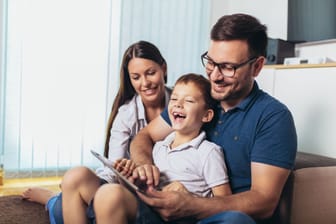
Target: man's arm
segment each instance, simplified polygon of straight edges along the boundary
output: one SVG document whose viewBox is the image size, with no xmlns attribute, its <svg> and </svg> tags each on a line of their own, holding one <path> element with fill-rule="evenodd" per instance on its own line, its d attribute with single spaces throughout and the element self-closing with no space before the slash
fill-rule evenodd
<svg viewBox="0 0 336 224">
<path fill-rule="evenodd" d="M 153 185 L 157 185 L 159 181 L 159 172 L 157 168 L 153 166 L 152 153 L 153 146 L 155 142 L 164 139 L 167 135 L 173 131 L 173 130 L 160 115 L 158 117 L 151 121 L 147 126 L 140 130 L 131 143 L 130 147 L 130 151 L 131 159 L 136 163 L 137 167 L 133 173 L 133 179 L 137 179 L 146 180 L 147 184 L 150 185 L 153 183 L 156 183 Z"/>
<path fill-rule="evenodd" d="M 204 218 L 222 211 L 231 210 L 237 210 L 245 213 L 256 219 L 264 219 L 270 217 L 273 213 L 278 203 L 282 190 L 290 171 L 285 169 L 265 164 L 257 163 L 252 162 L 251 166 L 252 178 L 251 190 L 223 197 L 214 197 L 214 200 L 193 202 L 195 207 L 200 206 L 201 209 L 199 213 L 195 212 L 198 218 Z"/>
<path fill-rule="evenodd" d="M 227 196 L 217 196 L 209 198 L 194 197 L 182 192 L 161 192 L 151 189 L 146 192 L 146 195 L 138 194 L 140 198 L 144 200 L 148 204 L 155 208 L 165 220 L 172 220 L 184 217 L 192 217 L 198 219 L 202 219 L 220 212 L 231 210 L 241 211 L 257 219 L 263 219 L 271 216 L 277 205 L 281 194 L 282 189 L 286 181 L 290 171 L 286 169 L 264 164 L 254 162 L 251 164 L 252 180 L 251 190 Z"/>
</svg>

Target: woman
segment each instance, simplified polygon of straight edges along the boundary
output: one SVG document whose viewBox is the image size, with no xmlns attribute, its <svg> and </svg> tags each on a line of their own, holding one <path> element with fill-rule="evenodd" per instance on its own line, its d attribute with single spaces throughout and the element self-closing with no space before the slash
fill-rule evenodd
<svg viewBox="0 0 336 224">
<path fill-rule="evenodd" d="M 167 78 L 167 64 L 157 47 L 150 43 L 145 41 L 140 41 L 133 44 L 125 51 L 122 62 L 120 74 L 120 84 L 118 92 L 113 104 L 107 127 L 107 131 L 104 155 L 109 157 L 110 160 L 114 161 L 120 158 L 129 158 L 129 145 L 134 135 L 149 122 L 159 115 L 168 103 L 170 91 L 165 85 Z M 30 188 L 21 195 L 28 200 L 44 204 L 49 211 L 50 223 L 63 223 L 63 218 L 66 223 L 86 223 L 88 219 L 94 221 L 94 212 L 92 206 L 92 200 L 95 193 L 102 184 L 115 182 L 115 178 L 112 171 L 106 168 L 100 168 L 95 173 L 86 167 L 76 167 L 66 172 L 63 178 L 61 186 L 63 192 L 55 196 L 51 191 L 41 188 Z"/>
</svg>

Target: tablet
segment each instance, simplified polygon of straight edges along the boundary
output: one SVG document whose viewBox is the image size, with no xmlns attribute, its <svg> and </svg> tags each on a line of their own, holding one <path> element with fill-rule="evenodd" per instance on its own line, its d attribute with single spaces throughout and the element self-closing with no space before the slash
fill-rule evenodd
<svg viewBox="0 0 336 224">
<path fill-rule="evenodd" d="M 133 183 L 131 182 L 117 170 L 113 167 L 113 162 L 109 160 L 105 157 L 96 152 L 97 151 L 91 150 L 91 153 L 98 159 L 107 167 L 111 169 L 116 175 L 117 176 L 121 179 L 124 184 L 132 190 L 137 191 L 142 193 L 146 193 L 145 192 Z"/>
</svg>

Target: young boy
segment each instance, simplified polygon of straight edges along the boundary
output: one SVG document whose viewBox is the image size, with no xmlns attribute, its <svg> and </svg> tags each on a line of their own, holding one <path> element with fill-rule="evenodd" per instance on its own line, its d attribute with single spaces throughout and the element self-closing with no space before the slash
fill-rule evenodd
<svg viewBox="0 0 336 224">
<path fill-rule="evenodd" d="M 231 190 L 229 185 L 222 151 L 220 147 L 206 140 L 205 132 L 201 128 L 213 119 L 215 103 L 210 94 L 211 90 L 210 82 L 204 76 L 193 74 L 188 74 L 182 76 L 177 80 L 168 105 L 168 111 L 170 120 L 174 131 L 162 141 L 156 143 L 153 150 L 153 159 L 161 174 L 159 188 L 163 191 L 187 191 L 193 194 L 197 197 L 210 197 L 214 195 L 218 196 L 231 194 Z M 138 210 L 145 206 L 134 194 L 121 185 L 115 184 L 106 184 L 99 189 L 96 194 L 94 200 L 94 207 L 97 223 L 142 223 L 141 217 L 137 216 Z M 145 217 L 152 217 L 151 223 L 165 223 L 161 218 L 153 213 L 153 215 Z"/>
</svg>

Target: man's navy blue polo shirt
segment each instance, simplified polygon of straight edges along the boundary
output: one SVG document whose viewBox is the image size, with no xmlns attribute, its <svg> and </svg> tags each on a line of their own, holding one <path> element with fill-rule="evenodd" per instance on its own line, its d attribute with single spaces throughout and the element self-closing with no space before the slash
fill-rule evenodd
<svg viewBox="0 0 336 224">
<path fill-rule="evenodd" d="M 233 193 L 249 190 L 251 185 L 251 162 L 255 162 L 267 164 L 288 169 L 293 169 L 297 148 L 297 139 L 295 127 L 292 115 L 286 106 L 268 94 L 260 90 L 256 82 L 255 82 L 252 90 L 248 97 L 234 108 L 226 112 L 219 106 L 217 107 L 213 124 L 207 128 L 207 135 L 209 140 L 221 146 L 223 149 L 228 171 L 231 186 Z M 171 124 L 169 118 L 167 108 L 160 114 L 167 123 Z"/>
</svg>

